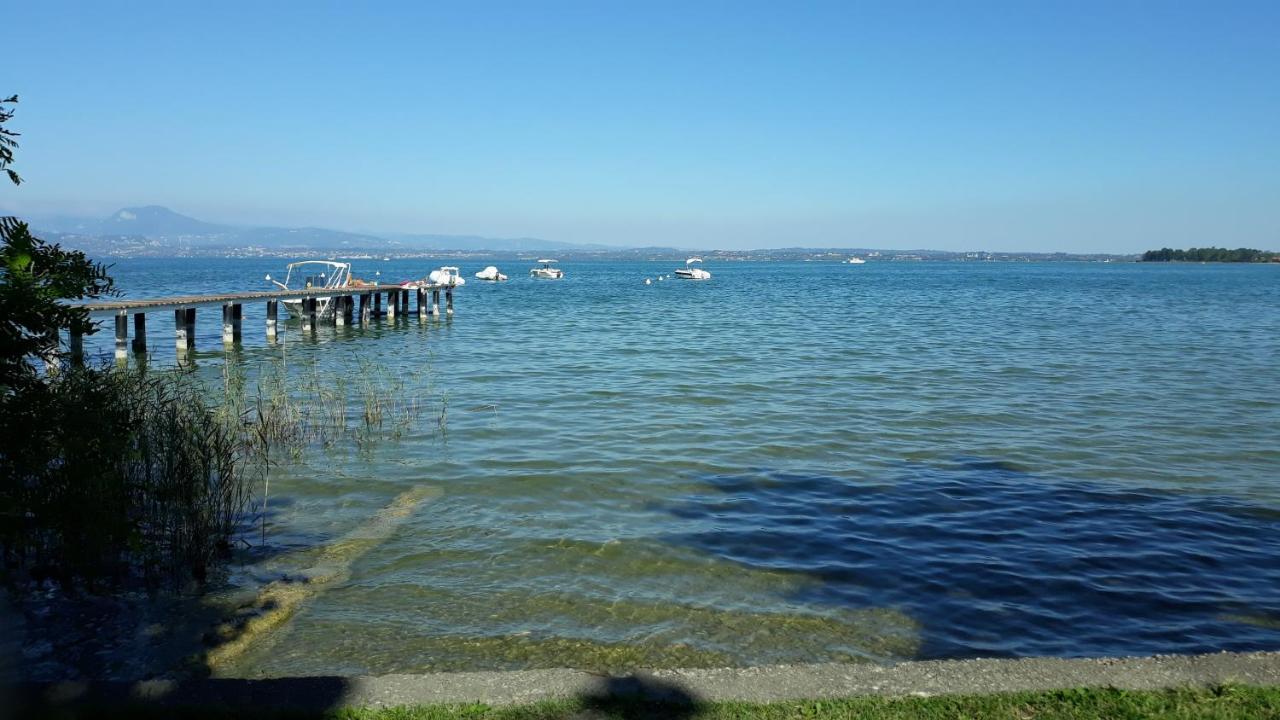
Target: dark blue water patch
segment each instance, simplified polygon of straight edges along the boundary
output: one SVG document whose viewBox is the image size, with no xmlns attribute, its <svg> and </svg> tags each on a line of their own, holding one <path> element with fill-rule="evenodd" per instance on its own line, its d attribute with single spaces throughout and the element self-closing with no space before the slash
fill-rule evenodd
<svg viewBox="0 0 1280 720">
<path fill-rule="evenodd" d="M 666 509 L 689 522 L 691 531 L 666 538 L 748 567 L 803 573 L 821 581 L 794 599 L 850 607 L 895 607 L 911 615 L 923 627 L 919 657 L 932 659 L 986 656 L 1088 656 L 1280 649 L 1280 544 L 1280 512 L 1226 496 L 1042 478 L 1000 461 L 963 459 L 947 467 L 911 466 L 884 482 L 858 482 L 833 476 L 762 472 L 702 477 L 716 492 L 686 496 Z"/>
</svg>

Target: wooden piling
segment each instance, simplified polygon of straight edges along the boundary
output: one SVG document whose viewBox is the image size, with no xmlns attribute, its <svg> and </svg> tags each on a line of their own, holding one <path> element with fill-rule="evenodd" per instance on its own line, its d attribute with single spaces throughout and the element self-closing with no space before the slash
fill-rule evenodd
<svg viewBox="0 0 1280 720">
<path fill-rule="evenodd" d="M 372 293 L 373 307 L 373 317 L 380 318 L 383 316 L 382 303 L 382 294 L 379 292 Z"/>
<path fill-rule="evenodd" d="M 394 320 L 396 316 L 398 308 L 398 291 L 389 291 L 387 294 L 387 300 L 386 317 L 390 320 Z"/>
<path fill-rule="evenodd" d="M 70 359 L 73 364 L 78 365 L 83 364 L 83 334 L 74 329 L 69 331 L 69 340 L 68 340 Z"/>
<path fill-rule="evenodd" d="M 278 313 L 278 300 L 267 300 L 266 312 L 267 316 L 266 321 L 266 335 L 268 342 L 275 342 L 277 335 Z"/>
<path fill-rule="evenodd" d="M 359 296 L 359 313 L 360 323 L 363 327 L 368 324 L 370 320 L 371 308 L 371 299 L 369 293 L 361 293 Z"/>
<path fill-rule="evenodd" d="M 335 324 L 342 326 L 348 326 L 352 324 L 353 320 L 354 297 L 350 295 L 344 295 L 334 299 L 339 300 L 339 304 L 335 309 Z"/>
<path fill-rule="evenodd" d="M 175 319 L 175 328 L 176 348 L 180 362 L 182 362 L 186 354 L 194 350 L 195 344 L 195 308 L 179 308 L 174 311 Z"/>
<path fill-rule="evenodd" d="M 302 329 L 307 332 L 312 332 L 315 330 L 317 317 L 317 300 L 313 297 L 309 297 L 302 300 Z"/>
<path fill-rule="evenodd" d="M 440 293 L 439 289 L 433 289 L 431 292 L 431 316 L 438 317 L 440 313 L 439 311 Z"/>
<path fill-rule="evenodd" d="M 400 292 L 401 313 L 407 316 L 409 309 L 409 289 L 403 289 Z"/>
<path fill-rule="evenodd" d="M 446 313 L 451 316 L 454 312 L 453 299 L 453 290 L 451 286 L 445 290 L 446 306 Z"/>
<path fill-rule="evenodd" d="M 145 355 L 147 351 L 146 344 L 146 317 L 145 313 L 140 312 L 134 314 L 134 337 L 132 343 L 132 349 L 135 354 L 140 355 Z"/>
<path fill-rule="evenodd" d="M 128 335 L 128 324 L 129 316 L 127 311 L 121 311 L 115 315 L 115 357 L 117 361 L 123 361 L 127 359 L 128 351 L 127 341 Z"/>
<path fill-rule="evenodd" d="M 238 303 L 224 303 L 222 307 L 223 329 L 223 344 L 239 344 L 242 340 L 242 322 L 243 314 L 242 305 Z"/>
</svg>

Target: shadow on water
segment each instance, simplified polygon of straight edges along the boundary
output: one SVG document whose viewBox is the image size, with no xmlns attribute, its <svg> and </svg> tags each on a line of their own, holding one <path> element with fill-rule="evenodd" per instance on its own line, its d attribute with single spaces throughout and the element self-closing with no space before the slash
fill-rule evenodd
<svg viewBox="0 0 1280 720">
<path fill-rule="evenodd" d="M 689 531 L 666 539 L 748 567 L 801 573 L 817 580 L 792 598 L 809 604 L 857 608 L 892 607 L 908 613 L 922 625 L 918 658 L 993 656 L 1076 656 L 1262 650 L 1280 647 L 1280 512 L 1226 496 L 1042 478 L 1000 461 L 963 458 L 946 466 L 910 465 L 885 482 L 859 482 L 833 476 L 759 472 L 702 477 L 716 492 L 689 495 L 665 509 L 688 522 Z"/>
<path fill-rule="evenodd" d="M 164 675 L 194 677 L 208 676 L 208 670 L 199 659 L 225 641 L 211 632 L 224 622 L 235 600 L 228 600 L 226 595 L 235 589 L 221 572 L 204 585 L 189 584 L 182 589 L 128 586 L 104 593 L 83 593 L 47 581 L 23 593 L 20 599 L 13 601 L 10 613 L 21 628 L 16 640 L 21 663 L 14 680 L 51 681 L 91 678 L 102 680 L 133 680 Z M 268 536 L 266 544 L 260 543 L 259 516 L 245 520 L 226 572 L 239 575 L 319 545 L 320 537 L 303 546 L 296 537 L 282 544 Z M 282 495 L 266 513 L 268 529 L 274 517 L 291 501 Z M 273 577 L 255 577 L 254 584 L 270 583 Z M 243 545 L 245 537 L 254 544 Z"/>
</svg>

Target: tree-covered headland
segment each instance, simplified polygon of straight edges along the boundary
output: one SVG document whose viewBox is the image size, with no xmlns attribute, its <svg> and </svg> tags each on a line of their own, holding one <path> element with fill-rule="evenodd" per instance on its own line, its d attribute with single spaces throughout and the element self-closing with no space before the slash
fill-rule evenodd
<svg viewBox="0 0 1280 720">
<path fill-rule="evenodd" d="M 1247 248 L 1233 249 L 1211 247 L 1207 248 L 1191 248 L 1186 250 L 1166 248 L 1147 251 L 1141 256 L 1141 261 L 1148 262 L 1224 262 L 1239 263 L 1280 262 L 1280 253 Z"/>
</svg>

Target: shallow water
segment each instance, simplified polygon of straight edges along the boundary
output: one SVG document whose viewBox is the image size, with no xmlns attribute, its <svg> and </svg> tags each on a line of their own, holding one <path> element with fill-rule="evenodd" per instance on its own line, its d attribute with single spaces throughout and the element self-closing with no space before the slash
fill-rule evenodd
<svg viewBox="0 0 1280 720">
<path fill-rule="evenodd" d="M 432 406 L 400 436 L 357 447 L 346 442 L 275 469 L 270 536 L 278 549 L 306 548 L 343 536 L 408 488 L 428 486 L 432 495 L 389 535 L 352 560 L 341 581 L 313 596 L 287 625 L 251 648 L 227 673 L 253 676 L 556 666 L 603 668 L 1018 655 L 1080 655 L 1280 649 L 1280 399 L 1280 267 L 1111 264 L 720 264 L 710 282 L 642 281 L 673 269 L 670 263 L 564 263 L 565 281 L 531 281 L 522 262 L 497 263 L 514 278 L 503 284 L 467 283 L 452 320 L 379 322 L 369 329 L 323 327 L 310 339 L 291 325 L 274 347 L 262 339 L 263 308 L 246 306 L 245 347 L 231 359 L 253 375 L 282 360 L 328 382 L 355 383 L 374 361 L 401 375 L 426 369 Z M 133 296 L 260 287 L 274 260 L 134 261 L 116 263 L 117 283 Z M 200 311 L 197 366 L 212 379 L 224 363 L 215 307 Z M 365 261 L 355 274 L 409 279 L 441 263 Z M 290 562 L 287 555 L 236 569 L 232 579 L 243 587 L 266 581 Z M 174 361 L 168 317 L 151 318 L 152 364 Z"/>
</svg>

